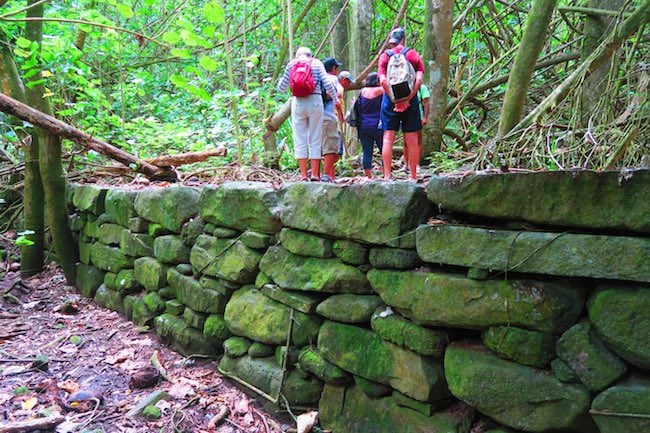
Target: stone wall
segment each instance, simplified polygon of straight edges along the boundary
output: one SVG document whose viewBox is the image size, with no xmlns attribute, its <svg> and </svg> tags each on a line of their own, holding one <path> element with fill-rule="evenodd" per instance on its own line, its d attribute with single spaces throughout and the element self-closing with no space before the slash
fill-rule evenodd
<svg viewBox="0 0 650 433">
<path fill-rule="evenodd" d="M 124 313 L 136 324 L 154 326 L 159 339 L 182 353 L 218 356 L 220 371 L 252 386 L 274 400 L 281 392 L 291 405 L 319 407 L 321 424 L 337 433 L 466 432 L 481 415 L 494 420 L 491 432 L 550 431 L 617 433 L 650 429 L 650 171 L 623 173 L 546 173 L 481 175 L 433 178 L 426 187 L 405 183 L 374 182 L 346 187 L 328 184 L 295 183 L 276 190 L 267 184 L 236 182 L 214 187 L 152 187 L 137 191 L 88 185 L 71 187 L 72 227 L 78 235 L 80 259 L 77 276 L 79 291 L 104 306 Z"/>
</svg>

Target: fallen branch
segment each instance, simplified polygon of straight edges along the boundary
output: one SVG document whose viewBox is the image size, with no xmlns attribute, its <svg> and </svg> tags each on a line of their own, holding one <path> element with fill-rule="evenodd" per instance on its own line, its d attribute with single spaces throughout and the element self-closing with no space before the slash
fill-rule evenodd
<svg viewBox="0 0 650 433">
<path fill-rule="evenodd" d="M 145 161 L 141 160 L 119 148 L 91 136 L 74 127 L 10 97 L 4 94 L 0 93 L 0 111 L 12 115 L 50 132 L 63 138 L 69 139 L 78 144 L 96 151 L 113 159 L 137 171 L 154 178 L 161 172 L 160 168 Z"/>
<path fill-rule="evenodd" d="M 56 414 L 51 416 L 24 421 L 18 421 L 5 423 L 0 426 L 0 433 L 21 433 L 39 430 L 47 430 L 53 428 L 64 421 L 64 417 L 60 414 Z"/>
<path fill-rule="evenodd" d="M 148 163 L 160 167 L 172 166 L 176 167 L 197 162 L 201 162 L 211 157 L 217 156 L 222 157 L 226 156 L 227 152 L 226 148 L 220 147 L 219 148 L 196 152 L 190 152 L 173 155 L 160 156 L 160 157 L 144 160 Z"/>
</svg>

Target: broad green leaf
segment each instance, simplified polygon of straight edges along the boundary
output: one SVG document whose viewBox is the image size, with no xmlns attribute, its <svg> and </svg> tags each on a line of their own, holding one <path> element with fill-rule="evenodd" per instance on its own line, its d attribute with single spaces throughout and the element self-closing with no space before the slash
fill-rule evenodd
<svg viewBox="0 0 650 433">
<path fill-rule="evenodd" d="M 172 55 L 178 57 L 182 59 L 188 59 L 192 56 L 190 50 L 186 49 L 173 49 L 170 51 Z"/>
<path fill-rule="evenodd" d="M 197 96 L 206 101 L 210 101 L 211 99 L 211 95 L 205 90 L 196 86 L 190 85 L 187 88 L 188 92 Z"/>
<path fill-rule="evenodd" d="M 216 27 L 212 25 L 208 25 L 208 26 L 203 27 L 202 31 L 203 35 L 209 38 L 213 38 L 215 34 L 216 28 Z"/>
<path fill-rule="evenodd" d="M 208 22 L 213 23 L 221 23 L 223 20 L 223 14 L 224 16 L 223 10 L 216 1 L 210 1 L 203 6 L 203 12 Z"/>
<path fill-rule="evenodd" d="M 201 57 L 199 62 L 201 66 L 202 67 L 206 70 L 212 72 L 216 70 L 218 65 L 216 61 L 208 56 L 204 56 L 202 57 Z"/>
<path fill-rule="evenodd" d="M 19 236 L 15 241 L 15 245 L 20 246 L 29 246 L 34 245 L 34 242 L 28 239 L 24 236 Z"/>
<path fill-rule="evenodd" d="M 181 39 L 181 37 L 177 32 L 171 31 L 169 31 L 164 33 L 162 38 L 164 42 L 166 42 L 170 44 L 174 44 L 178 43 Z"/>
<path fill-rule="evenodd" d="M 117 6 L 117 9 L 119 13 L 123 16 L 128 19 L 133 17 L 134 15 L 133 10 L 128 5 L 119 3 Z"/>
<path fill-rule="evenodd" d="M 26 49 L 28 49 L 30 46 L 32 42 L 32 41 L 22 37 L 19 37 L 16 41 L 16 45 L 21 48 Z"/>
<path fill-rule="evenodd" d="M 195 66 L 189 65 L 184 68 L 184 71 L 188 73 L 189 74 L 193 74 L 197 76 L 198 77 L 204 77 L 204 73 L 203 70 Z"/>
<path fill-rule="evenodd" d="M 23 49 L 16 47 L 14 50 L 14 52 L 17 56 L 22 57 L 31 57 L 31 52 L 27 51 L 26 51 Z"/>
<path fill-rule="evenodd" d="M 179 87 L 184 88 L 188 85 L 188 81 L 187 78 L 181 75 L 175 74 L 176 75 L 171 75 L 169 78 L 171 82 L 175 85 Z"/>
</svg>

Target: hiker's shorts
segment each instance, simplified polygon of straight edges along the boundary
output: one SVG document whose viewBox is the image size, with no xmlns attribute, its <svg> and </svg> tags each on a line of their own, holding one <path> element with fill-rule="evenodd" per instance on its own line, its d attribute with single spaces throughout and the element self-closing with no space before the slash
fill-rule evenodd
<svg viewBox="0 0 650 433">
<path fill-rule="evenodd" d="M 384 95 L 382 100 L 381 115 L 381 120 L 382 128 L 385 130 L 397 131 L 401 129 L 404 132 L 416 132 L 422 129 L 421 119 L 419 106 L 420 106 L 417 94 L 410 101 L 410 105 L 408 109 L 403 112 L 394 112 L 394 105 L 388 96 Z"/>
<path fill-rule="evenodd" d="M 336 120 L 329 117 L 324 117 L 323 122 L 322 132 L 323 136 L 323 144 L 322 153 L 323 155 L 335 153 L 338 153 L 340 140 L 340 134 L 338 130 L 338 125 Z"/>
</svg>

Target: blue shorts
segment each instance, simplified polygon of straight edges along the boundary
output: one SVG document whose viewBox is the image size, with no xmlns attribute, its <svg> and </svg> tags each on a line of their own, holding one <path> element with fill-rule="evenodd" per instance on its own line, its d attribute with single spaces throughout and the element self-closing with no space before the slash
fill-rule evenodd
<svg viewBox="0 0 650 433">
<path fill-rule="evenodd" d="M 381 115 L 381 125 L 384 130 L 392 130 L 396 131 L 400 130 L 400 125 L 403 132 L 416 132 L 422 129 L 422 126 L 419 106 L 420 106 L 417 94 L 410 100 L 410 106 L 405 112 L 394 112 L 394 105 L 385 93 L 382 100 Z"/>
</svg>

